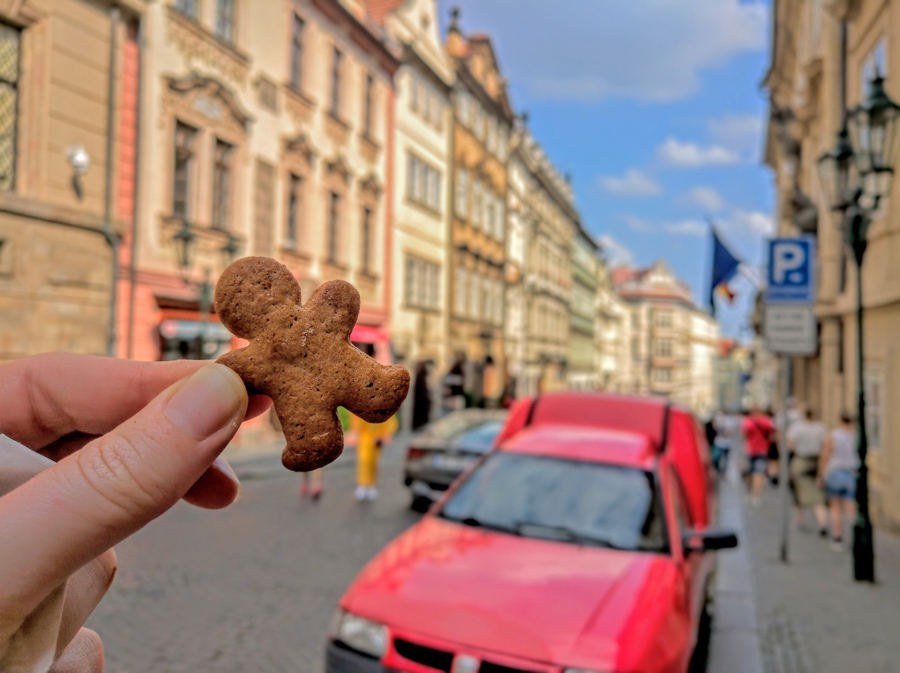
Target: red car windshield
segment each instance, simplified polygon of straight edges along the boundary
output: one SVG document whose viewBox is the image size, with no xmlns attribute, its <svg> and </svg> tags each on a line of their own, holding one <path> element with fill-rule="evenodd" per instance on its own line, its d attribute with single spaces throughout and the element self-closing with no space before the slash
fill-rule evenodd
<svg viewBox="0 0 900 673">
<path fill-rule="evenodd" d="M 502 452 L 491 455 L 458 489 L 445 504 L 440 514 L 443 518 L 464 524 L 529 537 L 628 550 L 661 552 L 667 549 L 665 531 L 653 475 L 638 469 L 587 462 Z"/>
</svg>

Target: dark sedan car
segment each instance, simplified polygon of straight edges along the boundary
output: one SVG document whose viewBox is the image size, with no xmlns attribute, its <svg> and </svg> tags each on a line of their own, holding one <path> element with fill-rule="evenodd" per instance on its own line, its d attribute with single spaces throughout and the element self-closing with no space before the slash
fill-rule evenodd
<svg viewBox="0 0 900 673">
<path fill-rule="evenodd" d="M 405 484 L 412 489 L 413 496 L 411 507 L 417 511 L 424 511 L 452 484 L 454 480 L 481 456 L 492 447 L 495 438 L 503 426 L 507 413 L 502 410 L 470 409 L 456 412 L 427 425 L 422 432 L 413 438 L 407 450 L 405 465 Z"/>
</svg>

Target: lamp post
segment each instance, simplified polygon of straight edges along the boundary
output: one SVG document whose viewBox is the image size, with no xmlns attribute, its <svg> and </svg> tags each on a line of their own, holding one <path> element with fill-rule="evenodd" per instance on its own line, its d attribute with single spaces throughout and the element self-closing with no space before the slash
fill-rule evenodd
<svg viewBox="0 0 900 673">
<path fill-rule="evenodd" d="M 213 286 L 211 282 L 211 271 L 207 266 L 204 270 L 204 277 L 197 287 L 197 299 L 200 316 L 200 327 L 195 342 L 196 355 L 198 359 L 205 359 L 206 330 L 213 301 Z M 196 250 L 196 235 L 192 230 L 190 223 L 184 220 L 179 229 L 172 238 L 176 248 L 178 265 L 181 272 L 183 281 L 187 285 L 191 283 L 190 272 L 194 262 Z M 219 249 L 225 267 L 232 262 L 239 252 L 239 244 L 237 239 L 232 233 L 228 231 L 226 243 Z"/>
<path fill-rule="evenodd" d="M 848 112 L 837 138 L 835 147 L 818 159 L 821 182 L 833 210 L 842 213 L 842 225 L 846 245 L 852 250 L 856 266 L 857 384 L 857 412 L 859 464 L 856 489 L 857 515 L 853 530 L 854 577 L 858 581 L 875 582 L 873 533 L 870 516 L 867 460 L 868 442 L 865 405 L 862 270 L 868 239 L 868 229 L 881 200 L 889 195 L 897 152 L 896 125 L 900 107 L 886 95 L 883 76 L 876 72 L 867 101 Z"/>
</svg>

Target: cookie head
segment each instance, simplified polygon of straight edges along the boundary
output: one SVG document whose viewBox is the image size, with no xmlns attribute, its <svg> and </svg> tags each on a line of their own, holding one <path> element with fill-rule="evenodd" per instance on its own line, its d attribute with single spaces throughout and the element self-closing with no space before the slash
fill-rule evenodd
<svg viewBox="0 0 900 673">
<path fill-rule="evenodd" d="M 249 340 L 261 333 L 274 318 L 273 314 L 299 307 L 301 296 L 299 284 L 288 269 L 273 259 L 261 257 L 247 257 L 236 261 L 223 272 L 216 286 L 215 303 L 217 314 L 225 326 L 236 336 Z"/>
</svg>

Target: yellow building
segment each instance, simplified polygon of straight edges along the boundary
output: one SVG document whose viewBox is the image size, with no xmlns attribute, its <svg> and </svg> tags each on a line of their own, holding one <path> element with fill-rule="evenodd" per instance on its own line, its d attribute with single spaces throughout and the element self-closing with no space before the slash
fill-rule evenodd
<svg viewBox="0 0 900 673">
<path fill-rule="evenodd" d="M 886 89 L 893 100 L 900 100 L 900 3 L 895 0 L 777 0 L 774 7 L 775 25 L 770 68 L 764 83 L 771 95 L 765 161 L 775 171 L 777 225 L 780 234 L 814 233 L 819 246 L 817 312 L 821 337 L 817 356 L 793 360 L 793 395 L 822 416 L 827 425 L 834 426 L 841 411 L 856 411 L 857 382 L 855 311 L 855 263 L 844 244 L 837 215 L 830 212 L 816 175 L 816 160 L 834 145 L 845 107 L 851 108 L 863 100 L 876 67 L 886 78 Z M 885 526 L 900 527 L 900 420 L 886 411 L 900 399 L 900 360 L 894 336 L 900 329 L 900 266 L 892 262 L 900 245 L 900 219 L 896 214 L 900 187 L 895 180 L 891 197 L 872 222 L 863 273 L 865 365 L 872 519 Z"/>
<path fill-rule="evenodd" d="M 135 1 L 112 4 L 82 0 L 46 0 L 39 2 L 0 2 L 0 362 L 53 349 L 102 355 L 116 346 L 112 341 L 114 257 L 112 250 L 132 213 L 130 177 L 134 158 L 134 106 L 138 52 L 135 25 L 146 3 Z"/>
<path fill-rule="evenodd" d="M 456 81 L 453 92 L 454 111 L 453 166 L 453 212 L 451 238 L 449 297 L 450 303 L 449 346 L 452 351 L 466 353 L 469 365 L 466 386 L 475 400 L 496 400 L 501 394 L 506 371 L 503 338 L 504 290 L 508 145 L 513 116 L 503 79 L 489 38 L 484 34 L 463 35 L 458 26 L 458 12 L 456 10 L 446 38 L 446 48 L 455 65 Z"/>
</svg>

